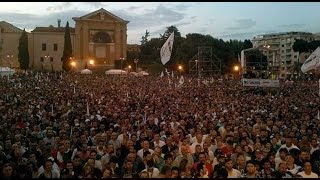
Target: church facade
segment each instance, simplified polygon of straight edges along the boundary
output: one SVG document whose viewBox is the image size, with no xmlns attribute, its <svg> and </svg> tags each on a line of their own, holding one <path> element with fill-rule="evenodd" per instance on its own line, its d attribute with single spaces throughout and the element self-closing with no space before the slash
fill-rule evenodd
<svg viewBox="0 0 320 180">
<path fill-rule="evenodd" d="M 130 21 L 126 21 L 102 8 L 96 11 L 80 17 L 74 17 L 75 27 L 70 27 L 70 32 L 73 55 L 72 59 L 75 63 L 75 70 L 79 71 L 87 67 L 90 69 L 102 69 L 104 70 L 114 68 L 116 60 L 127 59 L 127 25 Z M 65 27 L 60 26 L 61 21 L 58 19 L 58 25 L 55 27 L 51 25 L 48 27 L 37 27 L 28 34 L 28 39 L 30 62 L 30 69 L 48 71 L 62 71 L 62 63 L 61 58 L 63 54 Z M 1 56 L 0 66 L 19 68 L 18 57 L 18 52 L 19 38 L 21 35 L 22 30 L 7 23 L 0 23 L 1 30 L 0 37 L 0 58 Z M 89 64 L 90 60 L 93 60 L 94 64 Z"/>
</svg>

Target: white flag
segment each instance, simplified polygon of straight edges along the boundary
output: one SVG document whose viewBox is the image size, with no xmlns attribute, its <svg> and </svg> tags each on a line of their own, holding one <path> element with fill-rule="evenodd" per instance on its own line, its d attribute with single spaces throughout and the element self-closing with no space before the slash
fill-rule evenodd
<svg viewBox="0 0 320 180">
<path fill-rule="evenodd" d="M 87 116 L 89 116 L 90 115 L 89 110 L 89 104 L 87 100 Z"/>
<path fill-rule="evenodd" d="M 303 64 L 301 67 L 301 71 L 304 73 L 313 69 L 320 68 L 320 47 L 318 47 L 307 59 Z"/>
<path fill-rule="evenodd" d="M 181 86 L 184 82 L 184 78 L 185 77 L 181 76 L 179 82 L 179 83 Z"/>
<path fill-rule="evenodd" d="M 160 78 L 164 77 L 164 74 L 162 70 L 160 77 L 162 77 Z"/>
<path fill-rule="evenodd" d="M 169 61 L 171 56 L 172 50 L 174 39 L 174 32 L 173 32 L 166 41 L 162 47 L 160 51 L 160 55 L 162 64 L 164 65 Z"/>
</svg>

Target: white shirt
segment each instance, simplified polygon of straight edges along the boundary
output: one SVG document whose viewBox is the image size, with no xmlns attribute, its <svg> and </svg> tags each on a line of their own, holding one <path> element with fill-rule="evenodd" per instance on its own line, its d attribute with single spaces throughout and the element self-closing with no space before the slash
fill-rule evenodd
<svg viewBox="0 0 320 180">
<path fill-rule="evenodd" d="M 285 160 L 283 160 L 279 157 L 275 158 L 275 169 L 278 170 L 278 167 L 280 163 L 285 163 Z"/>
<path fill-rule="evenodd" d="M 143 159 L 143 154 L 144 150 L 142 149 L 140 149 L 137 153 L 137 155 Z M 153 150 L 149 148 L 148 150 L 151 154 L 151 155 L 155 152 Z"/>
<path fill-rule="evenodd" d="M 232 169 L 230 172 L 228 170 L 228 177 L 226 178 L 240 178 L 241 174 L 240 171 L 233 168 Z"/>
<path fill-rule="evenodd" d="M 279 157 L 280 155 L 279 151 L 281 148 L 285 148 L 289 151 L 292 149 L 296 149 L 300 150 L 297 146 L 293 144 L 289 147 L 286 146 L 286 144 L 283 144 L 283 146 L 282 144 L 276 154 L 276 157 Z"/>
<path fill-rule="evenodd" d="M 158 177 L 160 174 L 160 172 L 157 168 L 153 167 L 153 172 L 151 173 L 146 170 L 148 169 L 144 169 L 143 171 L 148 172 L 149 176 L 149 178 L 151 178 Z"/>
<path fill-rule="evenodd" d="M 155 140 L 154 143 L 154 147 L 158 146 L 161 147 L 165 145 L 166 143 L 164 141 L 160 140 L 158 144 Z"/>
<path fill-rule="evenodd" d="M 311 174 L 309 175 L 305 174 L 304 170 L 303 172 L 299 172 L 298 175 L 302 176 L 304 178 L 319 178 L 319 176 L 315 173 L 311 172 Z"/>
<path fill-rule="evenodd" d="M 200 143 L 198 143 L 197 141 L 195 142 L 191 145 L 191 152 L 192 150 L 191 154 L 195 153 L 195 149 L 197 145 L 200 145 L 202 149 L 203 147 L 203 141 Z"/>
</svg>

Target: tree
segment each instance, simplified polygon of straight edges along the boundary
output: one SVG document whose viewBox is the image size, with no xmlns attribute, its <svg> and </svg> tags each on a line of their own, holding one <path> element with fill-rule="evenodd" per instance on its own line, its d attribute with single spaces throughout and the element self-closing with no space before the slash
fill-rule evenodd
<svg viewBox="0 0 320 180">
<path fill-rule="evenodd" d="M 246 49 L 252 48 L 253 46 L 252 42 L 251 41 L 246 39 L 247 40 L 244 40 L 243 44 L 243 48 Z"/>
<path fill-rule="evenodd" d="M 28 36 L 25 30 L 26 29 L 24 29 L 19 40 L 18 54 L 18 58 L 20 66 L 21 69 L 26 70 L 29 68 L 29 59 L 28 42 Z"/>
<path fill-rule="evenodd" d="M 64 71 L 69 71 L 71 70 L 71 66 L 70 61 L 72 60 L 70 60 L 73 55 L 72 48 L 70 33 L 70 30 L 68 20 L 66 26 L 65 30 L 64 43 L 64 48 L 63 52 L 62 61 L 63 62 L 62 67 Z"/>
<path fill-rule="evenodd" d="M 146 30 L 145 35 L 141 37 L 141 45 L 143 45 L 147 43 L 148 41 L 148 37 L 150 36 L 150 32 L 149 34 L 148 30 Z"/>
<path fill-rule="evenodd" d="M 304 52 L 308 52 L 308 43 L 307 41 L 298 39 L 298 40 L 295 41 L 292 47 L 293 47 L 294 52 L 298 52 L 300 53 Z"/>
</svg>

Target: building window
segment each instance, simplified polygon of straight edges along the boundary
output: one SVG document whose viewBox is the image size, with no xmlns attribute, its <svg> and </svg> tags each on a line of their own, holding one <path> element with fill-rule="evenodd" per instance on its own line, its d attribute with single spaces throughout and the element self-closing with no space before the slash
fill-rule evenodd
<svg viewBox="0 0 320 180">
<path fill-rule="evenodd" d="M 282 50 L 281 52 L 284 53 L 286 51 Z"/>
<path fill-rule="evenodd" d="M 50 61 L 53 62 L 53 57 L 50 57 Z"/>
<path fill-rule="evenodd" d="M 294 55 L 294 58 L 297 58 L 297 55 Z"/>
<path fill-rule="evenodd" d="M 43 62 L 44 61 L 44 57 L 40 57 L 40 62 Z"/>
<path fill-rule="evenodd" d="M 284 47 L 284 44 L 282 44 L 282 47 Z"/>
<path fill-rule="evenodd" d="M 53 49 L 55 51 L 59 50 L 58 49 L 58 44 L 54 44 Z"/>
<path fill-rule="evenodd" d="M 46 51 L 46 44 L 44 42 L 42 45 L 42 51 Z"/>
</svg>

